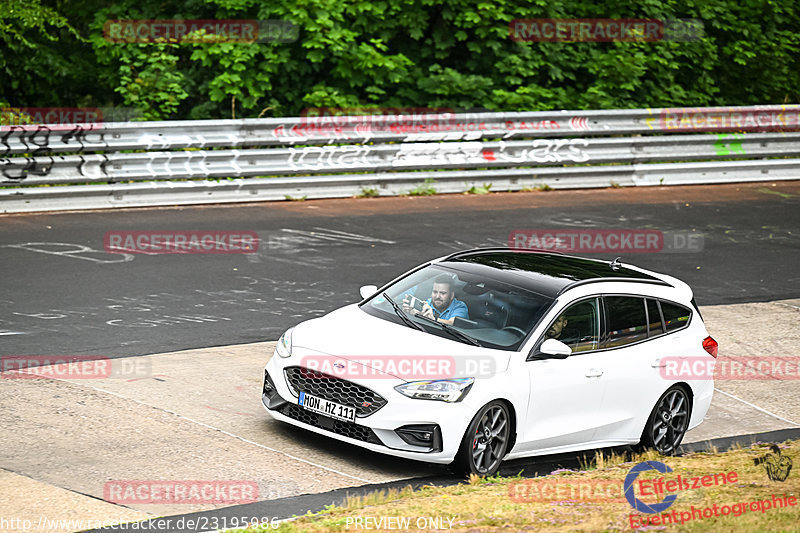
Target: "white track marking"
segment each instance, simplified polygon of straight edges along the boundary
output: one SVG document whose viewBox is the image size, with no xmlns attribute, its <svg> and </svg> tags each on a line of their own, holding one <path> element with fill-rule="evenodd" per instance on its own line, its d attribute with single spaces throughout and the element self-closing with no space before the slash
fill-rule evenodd
<svg viewBox="0 0 800 533">
<path fill-rule="evenodd" d="M 792 421 L 779 416 L 779 415 L 773 413 L 755 405 L 733 395 L 725 392 L 717 388 L 714 389 L 714 390 L 729 397 L 739 401 L 759 411 L 783 421 L 799 427 L 800 425 Z"/>
</svg>

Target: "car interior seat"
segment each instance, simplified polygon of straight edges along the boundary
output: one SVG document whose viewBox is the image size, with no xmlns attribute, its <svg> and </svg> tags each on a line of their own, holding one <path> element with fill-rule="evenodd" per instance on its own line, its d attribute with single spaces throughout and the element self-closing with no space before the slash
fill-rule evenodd
<svg viewBox="0 0 800 533">
<path fill-rule="evenodd" d="M 509 314 L 508 304 L 496 296 L 494 292 L 489 291 L 479 297 L 477 303 L 474 313 L 470 315 L 472 319 L 484 325 L 483 327 L 488 327 L 496 329 L 501 329 L 506 326 Z"/>
</svg>

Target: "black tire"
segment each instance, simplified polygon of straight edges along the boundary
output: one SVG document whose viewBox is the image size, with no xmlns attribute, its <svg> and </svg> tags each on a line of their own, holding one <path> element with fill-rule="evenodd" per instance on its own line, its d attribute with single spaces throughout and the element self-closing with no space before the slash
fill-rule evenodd
<svg viewBox="0 0 800 533">
<path fill-rule="evenodd" d="M 691 403 L 688 395 L 684 388 L 676 386 L 667 390 L 658 400 L 646 423 L 641 439 L 640 448 L 651 448 L 664 455 L 670 455 L 674 454 L 681 442 L 687 430 L 691 411 Z"/>
<path fill-rule="evenodd" d="M 465 475 L 476 474 L 480 476 L 490 476 L 496 473 L 499 468 L 503 458 L 507 453 L 511 435 L 511 420 L 509 410 L 505 403 L 495 400 L 483 406 L 470 423 L 463 437 L 457 454 L 451 466 L 456 473 Z"/>
</svg>

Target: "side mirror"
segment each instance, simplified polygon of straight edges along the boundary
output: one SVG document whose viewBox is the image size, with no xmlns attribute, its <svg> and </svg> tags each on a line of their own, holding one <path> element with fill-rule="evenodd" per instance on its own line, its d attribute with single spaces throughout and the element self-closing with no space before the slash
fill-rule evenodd
<svg viewBox="0 0 800 533">
<path fill-rule="evenodd" d="M 556 339 L 551 338 L 544 341 L 541 345 L 538 350 L 531 354 L 527 360 L 554 359 L 565 359 L 571 355 L 572 351 L 570 347 L 564 343 Z"/>
<path fill-rule="evenodd" d="M 360 287 L 359 292 L 363 300 L 373 295 L 378 291 L 378 287 L 374 285 L 367 285 Z"/>
</svg>

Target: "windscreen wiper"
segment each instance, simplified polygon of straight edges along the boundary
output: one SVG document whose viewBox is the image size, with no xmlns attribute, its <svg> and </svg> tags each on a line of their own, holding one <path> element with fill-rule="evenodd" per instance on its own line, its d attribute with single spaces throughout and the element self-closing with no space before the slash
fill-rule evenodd
<svg viewBox="0 0 800 533">
<path fill-rule="evenodd" d="M 383 295 L 386 299 L 392 306 L 396 314 L 409 326 L 424 332 L 424 328 L 418 324 L 412 321 L 405 313 L 396 302 L 394 302 L 384 291 Z"/>
<path fill-rule="evenodd" d="M 421 315 L 416 315 L 423 319 L 436 324 L 452 336 L 459 338 L 467 342 L 476 346 L 483 347 L 476 339 L 442 322 L 437 321 L 420 314 Z"/>
</svg>

